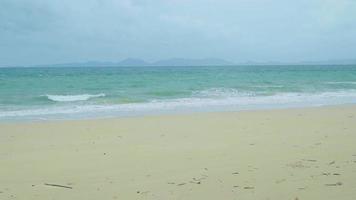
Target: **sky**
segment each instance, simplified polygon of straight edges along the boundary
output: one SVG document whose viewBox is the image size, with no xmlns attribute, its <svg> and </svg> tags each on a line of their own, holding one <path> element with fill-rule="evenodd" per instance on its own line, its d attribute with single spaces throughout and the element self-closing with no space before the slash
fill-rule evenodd
<svg viewBox="0 0 356 200">
<path fill-rule="evenodd" d="M 249 61 L 262 62 L 278 61 L 285 62 L 316 61 L 327 60 L 356 59 L 356 0 L 202 0 L 44 0 L 0 0 L 0 66 L 28 65 L 58 63 L 96 61 L 119 61 L 126 58 L 137 58 L 153 61 L 170 58 L 220 58 L 235 62 L 245 62 Z"/>
</svg>

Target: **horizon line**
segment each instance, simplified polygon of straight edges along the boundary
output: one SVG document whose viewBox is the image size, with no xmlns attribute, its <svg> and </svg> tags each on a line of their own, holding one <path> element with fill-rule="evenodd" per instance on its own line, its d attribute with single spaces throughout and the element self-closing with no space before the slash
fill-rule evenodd
<svg viewBox="0 0 356 200">
<path fill-rule="evenodd" d="M 307 61 L 296 61 L 292 62 L 284 61 L 254 61 L 234 62 L 227 60 L 219 58 L 200 58 L 196 59 L 188 58 L 171 58 L 148 62 L 146 60 L 137 58 L 127 58 L 120 61 L 85 61 L 71 62 L 53 63 L 41 64 L 19 65 L 14 65 L 0 66 L 0 68 L 20 68 L 43 67 L 180 67 L 189 66 L 193 67 L 214 66 L 261 66 L 284 65 L 294 66 L 309 65 L 321 65 L 325 66 L 330 65 L 356 65 L 356 59 L 341 59 L 337 60 Z M 176 60 L 195 61 L 199 62 L 200 61 L 213 60 L 222 62 L 226 62 L 223 64 L 211 64 L 207 63 L 201 64 L 194 63 L 190 64 L 173 64 L 175 63 L 167 64 L 160 64 L 158 62 L 171 61 Z M 133 64 L 122 63 L 129 60 L 134 61 L 138 61 L 143 62 L 140 64 L 131 63 Z M 84 65 L 82 66 L 68 66 L 70 65 Z"/>
</svg>

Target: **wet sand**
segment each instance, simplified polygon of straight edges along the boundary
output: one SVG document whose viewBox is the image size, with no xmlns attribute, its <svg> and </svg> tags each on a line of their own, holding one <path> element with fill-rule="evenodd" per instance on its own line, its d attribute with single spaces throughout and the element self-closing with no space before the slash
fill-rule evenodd
<svg viewBox="0 0 356 200">
<path fill-rule="evenodd" d="M 331 107 L 216 113 L 203 113 L 184 115 L 156 116 L 114 119 L 40 122 L 24 123 L 0 123 L 0 199 L 24 199 L 28 200 L 69 199 L 81 200 L 102 199 L 184 199 L 268 199 L 273 200 L 334 199 L 356 199 L 356 106 L 337 106 Z"/>
</svg>

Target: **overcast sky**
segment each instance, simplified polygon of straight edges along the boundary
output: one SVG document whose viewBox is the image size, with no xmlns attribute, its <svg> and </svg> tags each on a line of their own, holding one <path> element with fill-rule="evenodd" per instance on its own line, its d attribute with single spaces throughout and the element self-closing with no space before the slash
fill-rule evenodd
<svg viewBox="0 0 356 200">
<path fill-rule="evenodd" d="M 236 62 L 255 61 L 300 61 L 350 59 L 356 59 L 356 0 L 196 0 L 0 0 L 0 66 L 9 65 L 27 65 L 53 63 L 92 61 L 117 61 L 129 57 L 141 58 L 150 61 L 174 57 L 195 58 L 216 57 Z"/>
</svg>

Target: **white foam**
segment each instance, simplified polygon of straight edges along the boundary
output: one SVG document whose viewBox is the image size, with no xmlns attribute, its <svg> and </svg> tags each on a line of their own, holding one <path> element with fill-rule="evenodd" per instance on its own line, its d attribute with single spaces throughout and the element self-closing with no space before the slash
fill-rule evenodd
<svg viewBox="0 0 356 200">
<path fill-rule="evenodd" d="M 0 119 L 19 119 L 58 118 L 71 118 L 94 117 L 121 116 L 137 115 L 153 113 L 172 112 L 182 112 L 207 111 L 240 110 L 265 108 L 288 107 L 313 106 L 330 105 L 353 103 L 356 103 L 356 90 L 347 90 L 345 91 L 328 92 L 318 93 L 281 93 L 269 96 L 259 96 L 240 93 L 230 96 L 222 98 L 207 97 L 199 97 L 183 98 L 167 100 L 155 100 L 143 103 L 135 103 L 108 105 L 79 105 L 75 106 L 63 105 L 64 106 L 42 108 L 23 110 L 0 111 Z"/>
<path fill-rule="evenodd" d="M 60 102 L 67 102 L 80 101 L 84 101 L 88 100 L 92 98 L 103 97 L 106 95 L 102 93 L 100 94 L 90 94 L 72 95 L 45 95 L 48 99 L 53 101 Z"/>
<path fill-rule="evenodd" d="M 201 98 L 219 98 L 234 97 L 253 96 L 255 96 L 255 93 L 249 92 L 243 92 L 236 89 L 230 88 L 210 88 L 210 89 L 198 91 L 193 92 L 192 96 L 194 97 Z"/>
<path fill-rule="evenodd" d="M 327 84 L 335 85 L 340 84 L 344 84 L 342 85 L 346 84 L 349 84 L 356 85 L 356 82 L 354 81 L 342 81 L 336 82 L 338 81 L 333 81 L 331 82 L 324 82 Z"/>
<path fill-rule="evenodd" d="M 285 86 L 281 85 L 255 85 L 251 87 L 258 88 L 282 88 Z"/>
</svg>

